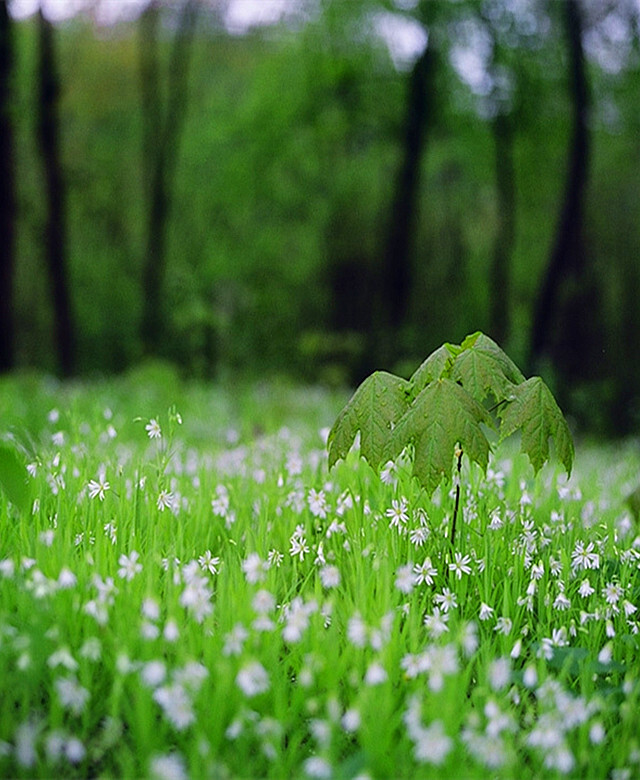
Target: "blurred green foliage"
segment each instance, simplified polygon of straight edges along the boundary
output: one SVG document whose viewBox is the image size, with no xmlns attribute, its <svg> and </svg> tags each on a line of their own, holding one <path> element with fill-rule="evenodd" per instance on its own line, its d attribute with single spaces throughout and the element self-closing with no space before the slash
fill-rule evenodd
<svg viewBox="0 0 640 780">
<path fill-rule="evenodd" d="M 170 318 L 162 357 L 194 376 L 288 374 L 337 384 L 356 381 L 372 368 L 365 323 L 388 224 L 392 185 L 400 159 L 408 71 L 396 67 L 379 36 L 352 33 L 371 3 L 324 3 L 325 11 L 296 30 L 270 27 L 234 37 L 215 25 L 200 24 L 191 61 L 187 116 L 169 218 L 166 300 Z M 68 205 L 71 289 L 78 326 L 79 365 L 81 372 L 105 374 L 126 369 L 142 358 L 139 334 L 145 210 L 141 148 L 142 138 L 138 40 L 134 23 L 98 29 L 81 16 L 57 27 L 62 85 L 61 122 Z M 493 129 L 477 98 L 453 69 L 447 55 L 456 40 L 456 16 L 473 15 L 482 4 L 465 2 L 448 5 L 436 81 L 437 97 L 424 154 L 413 256 L 411 298 L 405 325 L 396 335 L 397 369 L 415 362 L 436 344 L 488 326 L 490 290 L 488 279 L 498 214 Z M 640 168 L 640 83 L 637 31 L 627 66 L 614 74 L 589 61 L 594 107 L 591 125 L 594 154 L 585 224 L 586 246 L 601 298 L 592 320 L 603 336 L 599 360 L 586 360 L 585 376 L 565 380 L 564 406 L 582 422 L 589 420 L 601 428 L 628 430 L 636 421 L 640 363 L 630 359 L 640 319 L 640 200 L 636 194 Z M 511 264 L 510 335 L 504 346 L 519 362 L 526 355 L 533 308 L 558 220 L 570 137 L 570 112 L 562 36 L 553 5 L 539 9 L 550 25 L 544 35 L 516 41 L 505 59 L 516 84 L 511 110 L 515 120 L 516 234 Z M 42 180 L 34 142 L 36 35 L 33 19 L 17 23 L 18 50 L 16 122 L 19 209 L 16 305 L 19 365 L 54 370 L 50 301 L 42 255 Z M 168 61 L 171 38 L 169 29 L 161 41 L 163 60 Z"/>
</svg>

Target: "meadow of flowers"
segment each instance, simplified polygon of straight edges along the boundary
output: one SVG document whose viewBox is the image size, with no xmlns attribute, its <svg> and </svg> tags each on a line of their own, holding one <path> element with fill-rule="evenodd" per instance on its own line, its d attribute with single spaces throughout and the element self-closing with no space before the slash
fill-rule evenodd
<svg viewBox="0 0 640 780">
<path fill-rule="evenodd" d="M 639 483 L 639 445 L 631 441 L 613 448 L 579 445 L 571 481 L 548 465 L 537 478 L 516 446 L 498 449 L 485 477 L 476 467 L 462 469 L 462 519 L 454 550 L 447 541 L 453 498 L 440 488 L 429 501 L 412 478 L 406 454 L 376 474 L 353 452 L 328 473 L 325 446 L 327 431 L 344 399 L 321 391 L 268 386 L 229 391 L 191 387 L 172 394 L 139 380 L 66 387 L 31 378 L 6 380 L 0 389 L 0 435 L 23 453 L 32 489 L 32 509 L 21 513 L 0 493 L 0 777 L 72 777 L 235 778 L 538 777 L 640 778 L 640 531 L 623 498 Z"/>
</svg>

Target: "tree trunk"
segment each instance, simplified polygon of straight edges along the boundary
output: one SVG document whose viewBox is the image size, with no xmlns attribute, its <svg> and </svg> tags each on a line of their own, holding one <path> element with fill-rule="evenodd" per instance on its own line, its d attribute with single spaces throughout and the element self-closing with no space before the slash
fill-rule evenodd
<svg viewBox="0 0 640 780">
<path fill-rule="evenodd" d="M 12 114 L 13 108 L 13 86 L 14 48 L 12 24 L 6 0 L 0 0 L 0 373 L 11 369 L 15 363 L 14 323 L 13 310 L 13 286 L 15 263 L 15 211 L 16 207 L 15 194 L 14 143 Z"/>
<path fill-rule="evenodd" d="M 47 213 L 45 230 L 46 252 L 53 297 L 55 340 L 60 370 L 65 377 L 71 375 L 75 368 L 75 338 L 69 289 L 66 252 L 66 196 L 60 155 L 58 106 L 60 87 L 55 54 L 53 26 L 44 16 L 40 8 L 38 15 L 39 37 L 39 53 L 38 76 L 40 93 L 38 134 L 43 163 Z"/>
<path fill-rule="evenodd" d="M 490 335 L 499 343 L 506 343 L 510 335 L 510 314 L 509 310 L 511 285 L 510 263 L 515 241 L 515 173 L 513 155 L 513 140 L 514 132 L 512 116 L 500 111 L 493 121 L 496 161 L 496 184 L 498 211 L 498 218 L 490 280 L 491 299 L 490 304 Z"/>
<path fill-rule="evenodd" d="M 588 124 L 590 102 L 582 40 L 582 19 L 578 0 L 567 0 L 563 7 L 565 32 L 567 40 L 569 56 L 571 95 L 573 110 L 573 129 L 565 192 L 555 239 L 546 273 L 536 304 L 531 338 L 529 363 L 531 368 L 545 355 L 560 361 L 564 358 L 573 362 L 578 361 L 580 344 L 570 339 L 560 348 L 557 343 L 562 311 L 567 306 L 575 311 L 580 307 L 572 306 L 580 289 L 585 268 L 585 258 L 583 234 L 583 213 L 590 158 L 590 142 Z M 577 323 L 568 322 L 570 332 L 581 338 Z M 582 316 L 590 316 L 583 309 Z"/>
<path fill-rule="evenodd" d="M 412 250 L 419 204 L 419 190 L 421 166 L 431 108 L 430 94 L 434 56 L 432 42 L 430 42 L 414 65 L 409 79 L 401 160 L 395 184 L 388 230 L 383 252 L 377 306 L 378 310 L 374 354 L 378 354 L 381 364 L 388 364 L 398 353 L 393 343 L 406 319 L 412 280 Z"/>
<path fill-rule="evenodd" d="M 158 0 L 152 0 L 140 18 L 140 67 L 143 121 L 143 155 L 146 195 L 148 207 L 142 283 L 144 295 L 141 334 L 144 349 L 147 354 L 158 355 L 166 341 L 166 308 L 164 304 L 164 280 L 166 268 L 166 229 L 170 206 L 170 199 L 180 139 L 186 114 L 188 62 L 195 27 L 197 6 L 195 0 L 187 0 L 183 6 L 170 57 L 167 107 L 164 112 L 159 89 L 160 69 L 158 50 L 158 30 L 160 6 Z"/>
</svg>

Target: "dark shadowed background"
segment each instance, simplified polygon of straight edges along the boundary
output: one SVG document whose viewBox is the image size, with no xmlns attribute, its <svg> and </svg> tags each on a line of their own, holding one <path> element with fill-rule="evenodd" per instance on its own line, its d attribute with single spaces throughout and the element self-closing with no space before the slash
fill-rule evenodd
<svg viewBox="0 0 640 780">
<path fill-rule="evenodd" d="M 49 0 L 0 2 L 0 370 L 37 369 L 64 375 L 100 375 L 129 370 L 144 360 L 167 360 L 189 376 L 216 379 L 237 373 L 250 378 L 285 374 L 303 382 L 352 384 L 377 367 L 409 374 L 436 347 L 480 328 L 499 342 L 527 373 L 542 373 L 578 426 L 612 434 L 637 433 L 640 420 L 640 363 L 636 348 L 640 318 L 640 1 L 628 0 Z"/>
</svg>

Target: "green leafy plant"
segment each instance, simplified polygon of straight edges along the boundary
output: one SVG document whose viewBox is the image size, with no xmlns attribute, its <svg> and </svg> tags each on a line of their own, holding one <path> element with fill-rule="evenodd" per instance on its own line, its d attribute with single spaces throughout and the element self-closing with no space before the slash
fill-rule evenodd
<svg viewBox="0 0 640 780">
<path fill-rule="evenodd" d="M 550 390 L 540 377 L 525 378 L 516 365 L 492 339 L 479 331 L 466 337 L 460 345 L 446 343 L 433 352 L 419 367 L 409 380 L 381 371 L 374 372 L 358 388 L 336 419 L 328 438 L 329 468 L 347 455 L 359 431 L 361 454 L 374 469 L 398 457 L 405 448 L 412 447 L 414 452 L 413 473 L 430 496 L 441 483 L 450 483 L 454 466 L 460 474 L 463 452 L 486 472 L 491 445 L 487 432 L 492 429 L 497 432 L 499 441 L 521 430 L 521 450 L 527 454 L 536 474 L 549 458 L 549 439 L 553 439 L 556 453 L 570 476 L 574 455 L 574 447 L 568 425 Z M 458 478 L 456 482 L 456 500 L 451 531 L 451 543 L 455 541 L 455 524 L 458 510 L 460 490 Z"/>
</svg>

